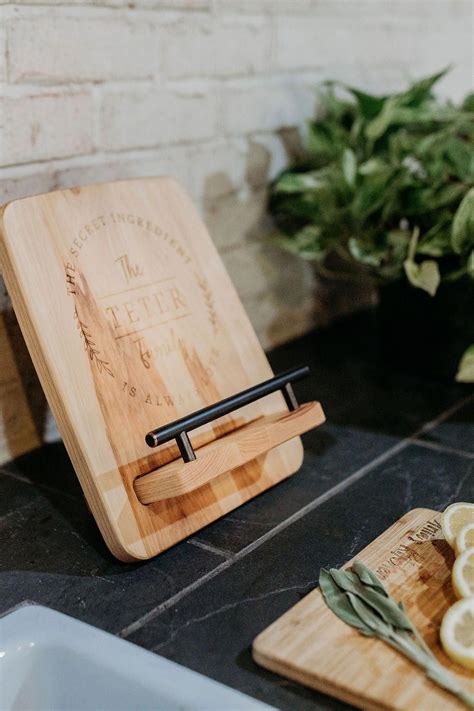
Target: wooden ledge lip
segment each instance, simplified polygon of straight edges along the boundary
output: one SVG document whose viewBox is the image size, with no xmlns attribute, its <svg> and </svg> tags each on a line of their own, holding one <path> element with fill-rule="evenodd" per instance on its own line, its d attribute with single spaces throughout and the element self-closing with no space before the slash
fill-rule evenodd
<svg viewBox="0 0 474 711">
<path fill-rule="evenodd" d="M 243 465 L 279 445 L 323 423 L 325 418 L 320 402 L 313 401 L 302 405 L 297 410 L 284 412 L 262 417 L 196 450 L 197 460 L 186 463 L 179 459 L 169 463 L 148 474 L 142 475 L 135 480 L 134 486 L 137 497 L 142 504 L 147 504 L 181 496 L 189 493 L 202 486 L 221 474 Z"/>
</svg>

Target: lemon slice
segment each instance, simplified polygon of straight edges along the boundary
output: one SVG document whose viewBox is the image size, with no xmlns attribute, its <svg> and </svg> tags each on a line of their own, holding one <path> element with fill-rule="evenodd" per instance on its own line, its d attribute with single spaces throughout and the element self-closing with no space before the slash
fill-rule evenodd
<svg viewBox="0 0 474 711">
<path fill-rule="evenodd" d="M 474 522 L 465 525 L 459 532 L 456 537 L 455 542 L 455 550 L 457 555 L 459 555 L 464 551 L 469 548 L 474 548 Z"/>
<path fill-rule="evenodd" d="M 454 661 L 469 669 L 474 669 L 474 596 L 460 600 L 448 609 L 443 618 L 440 633 L 441 643 L 446 654 Z"/>
<path fill-rule="evenodd" d="M 462 552 L 455 561 L 452 572 L 452 583 L 455 594 L 459 598 L 464 598 L 474 596 L 474 548 L 469 548 Z"/>
<path fill-rule="evenodd" d="M 458 502 L 447 507 L 443 513 L 441 519 L 441 524 L 443 533 L 448 543 L 453 547 L 457 535 L 464 526 L 470 523 L 474 523 L 474 503 Z"/>
</svg>

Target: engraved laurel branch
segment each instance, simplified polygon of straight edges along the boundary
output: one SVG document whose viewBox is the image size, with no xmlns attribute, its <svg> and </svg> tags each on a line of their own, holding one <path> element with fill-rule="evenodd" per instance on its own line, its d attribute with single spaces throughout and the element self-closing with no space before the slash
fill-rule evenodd
<svg viewBox="0 0 474 711">
<path fill-rule="evenodd" d="M 110 367 L 109 362 L 101 358 L 99 349 L 97 348 L 88 328 L 80 319 L 76 308 L 73 315 L 77 322 L 77 326 L 86 351 L 91 361 L 95 361 L 97 367 L 100 374 L 104 371 L 114 378 L 114 375 Z"/>
<path fill-rule="evenodd" d="M 196 274 L 197 282 L 203 296 L 207 311 L 209 320 L 215 332 L 218 330 L 219 319 L 218 318 L 217 312 L 215 307 L 213 294 L 209 286 L 208 280 L 202 275 Z"/>
</svg>

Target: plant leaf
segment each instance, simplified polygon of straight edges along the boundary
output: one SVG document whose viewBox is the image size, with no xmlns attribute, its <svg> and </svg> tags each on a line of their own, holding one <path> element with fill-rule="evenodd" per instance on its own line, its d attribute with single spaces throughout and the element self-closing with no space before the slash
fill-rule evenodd
<svg viewBox="0 0 474 711">
<path fill-rule="evenodd" d="M 451 67 L 447 67 L 442 70 L 430 76 L 416 82 L 405 92 L 401 96 L 404 104 L 411 106 L 419 106 L 420 103 L 430 97 L 432 88 L 440 79 L 446 75 L 450 68 Z"/>
<path fill-rule="evenodd" d="M 370 119 L 379 114 L 382 109 L 387 98 L 386 96 L 378 96 L 369 94 L 349 86 L 344 85 L 347 90 L 356 98 L 361 113 L 364 118 Z"/>
<path fill-rule="evenodd" d="M 464 197 L 457 210 L 454 217 L 452 227 L 452 242 L 453 248 L 456 253 L 460 254 L 465 250 L 474 247 L 474 186 Z"/>
<path fill-rule="evenodd" d="M 374 142 L 384 134 L 390 125 L 396 115 L 396 112 L 399 105 L 399 96 L 391 96 L 385 102 L 381 111 L 366 127 L 365 133 L 368 139 Z"/>
<path fill-rule="evenodd" d="M 458 179 L 467 183 L 474 181 L 474 158 L 473 153 L 465 141 L 455 136 L 450 136 L 445 139 L 445 154 L 454 172 Z"/>
<path fill-rule="evenodd" d="M 350 148 L 346 148 L 343 153 L 342 160 L 342 166 L 343 174 L 347 184 L 351 187 L 354 187 L 357 171 L 357 163 L 355 153 Z"/>
<path fill-rule="evenodd" d="M 435 295 L 441 280 L 440 274 L 437 262 L 433 260 L 426 260 L 418 264 L 410 259 L 406 259 L 404 263 L 404 267 L 407 278 L 412 285 L 425 291 L 431 296 Z"/>
<path fill-rule="evenodd" d="M 469 346 L 461 358 L 455 378 L 457 382 L 463 382 L 467 383 L 474 382 L 474 344 Z"/>
<path fill-rule="evenodd" d="M 435 257 L 439 257 L 450 253 L 449 244 L 449 236 L 447 236 L 445 231 L 441 231 L 433 235 L 429 239 L 423 238 L 417 249 L 417 254 Z"/>
<path fill-rule="evenodd" d="M 465 98 L 461 107 L 465 110 L 469 112 L 473 112 L 474 114 L 474 93 L 469 93 Z"/>
<path fill-rule="evenodd" d="M 309 224 L 290 237 L 285 236 L 281 236 L 279 241 L 287 250 L 300 256 L 304 259 L 319 261 L 323 259 L 326 253 L 326 247 L 321 238 L 321 229 L 316 225 Z"/>
<path fill-rule="evenodd" d="M 349 251 L 356 260 L 363 264 L 378 267 L 381 263 L 386 251 L 384 247 L 377 247 L 372 244 L 365 244 L 355 238 L 350 238 L 348 242 Z"/>
<path fill-rule="evenodd" d="M 387 168 L 389 168 L 389 166 L 385 161 L 378 157 L 372 157 L 363 163 L 359 165 L 358 172 L 362 175 L 370 175 L 374 173 L 387 172 Z"/>
<path fill-rule="evenodd" d="M 470 254 L 467 261 L 466 267 L 466 271 L 469 276 L 474 279 L 474 249 L 473 249 Z"/>
<path fill-rule="evenodd" d="M 362 265 L 361 273 L 382 283 L 403 279 L 432 296 L 436 294 L 440 282 L 457 282 L 461 291 L 463 282 L 474 276 L 474 94 L 457 104 L 435 97 L 434 88 L 446 70 L 414 82 L 403 91 L 384 96 L 374 96 L 337 82 L 327 82 L 320 92 L 316 119 L 309 123 L 305 154 L 298 145 L 293 153 L 296 162 L 271 185 L 269 208 L 280 236 L 273 238 L 282 246 L 305 259 L 313 261 L 327 277 L 342 278 Z M 341 256 L 341 262 L 332 258 L 336 252 Z"/>
<path fill-rule="evenodd" d="M 313 190 L 321 186 L 321 179 L 317 172 L 295 173 L 285 173 L 279 178 L 275 185 L 275 191 L 281 193 L 297 193 L 304 192 L 308 190 Z"/>
<path fill-rule="evenodd" d="M 324 114 L 324 117 L 309 123 L 307 140 L 308 150 L 318 165 L 322 165 L 337 158 L 342 152 L 348 141 L 348 130 L 343 124 L 343 118 L 353 109 L 348 104 L 337 99 L 332 92 L 326 92 L 320 96 L 321 102 L 321 108 Z"/>
</svg>

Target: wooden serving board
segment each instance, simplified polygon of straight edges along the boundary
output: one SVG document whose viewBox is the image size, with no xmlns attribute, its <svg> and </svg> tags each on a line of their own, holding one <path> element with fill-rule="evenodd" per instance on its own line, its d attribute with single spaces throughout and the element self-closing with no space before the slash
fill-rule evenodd
<svg viewBox="0 0 474 711">
<path fill-rule="evenodd" d="M 400 709 L 412 711 L 460 710 L 465 708 L 456 698 L 429 681 L 419 669 L 404 657 L 381 641 L 364 637 L 341 621 L 327 607 L 317 588 L 258 636 L 253 645 L 253 657 L 258 664 L 310 687 L 360 708 L 377 710 Z M 427 509 L 415 509 L 404 516 L 356 556 L 376 573 L 397 601 L 402 600 L 409 616 L 442 664 L 451 670 L 467 688 L 474 688 L 473 674 L 451 662 L 441 649 L 439 642 L 439 629 L 444 612 L 456 601 L 450 579 L 455 554 L 440 533 L 440 513 Z"/>
<path fill-rule="evenodd" d="M 147 477 L 180 458 L 175 443 L 150 450 L 144 439 L 147 432 L 272 377 L 272 370 L 208 233 L 188 197 L 171 178 L 148 178 L 60 191 L 12 202 L 0 211 L 0 264 L 25 340 L 90 507 L 113 554 L 126 561 L 151 557 L 295 472 L 302 462 L 302 445 L 296 434 L 324 421 L 321 408 L 299 409 L 289 414 L 281 393 L 273 394 L 192 433 L 194 448 L 208 446 L 198 477 L 192 464 L 178 467 L 178 480 L 155 480 L 155 492 L 144 501 L 138 497 Z M 213 455 L 208 445 L 231 432 L 237 458 Z M 281 438 L 269 452 L 262 445 L 269 426 L 277 418 Z M 252 437 L 244 428 L 252 423 Z"/>
</svg>

